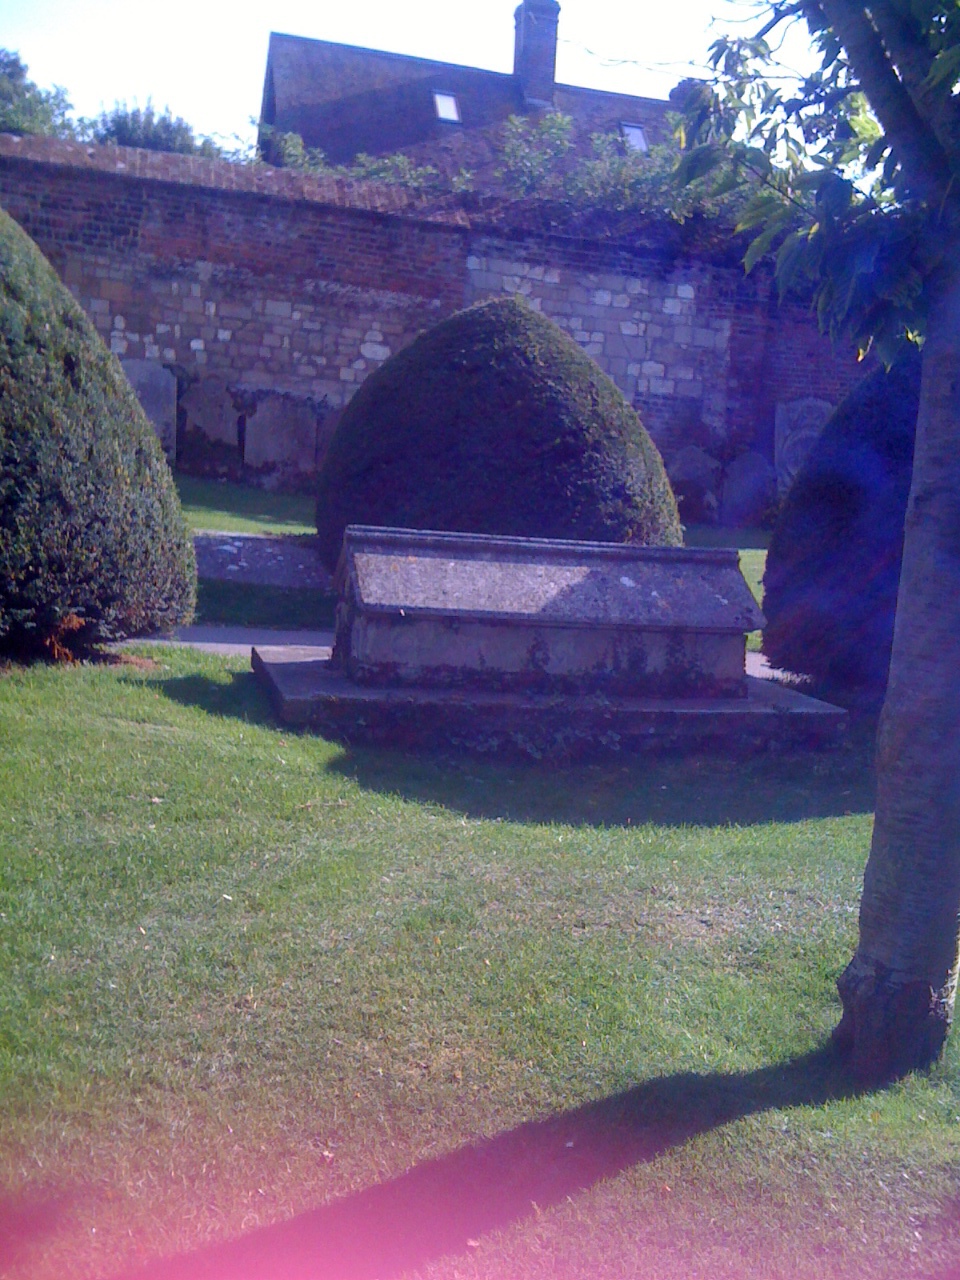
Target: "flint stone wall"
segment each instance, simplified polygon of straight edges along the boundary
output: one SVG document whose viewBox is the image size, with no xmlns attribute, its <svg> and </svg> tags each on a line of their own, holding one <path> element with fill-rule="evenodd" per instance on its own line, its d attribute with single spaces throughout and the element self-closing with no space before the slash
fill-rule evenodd
<svg viewBox="0 0 960 1280">
<path fill-rule="evenodd" d="M 369 374 L 431 324 L 474 300 L 515 292 L 567 330 L 617 383 L 638 409 L 670 468 L 679 454 L 696 447 L 715 465 L 704 470 L 714 487 L 701 496 L 707 519 L 743 508 L 724 498 L 727 472 L 742 455 L 755 454 L 778 471 L 796 466 L 797 444 L 807 441 L 809 412 L 803 411 L 805 441 L 785 443 L 796 405 L 833 406 L 861 375 L 852 353 L 835 353 L 799 306 L 778 308 L 769 275 L 760 270 L 749 276 L 734 262 L 553 235 L 507 234 L 460 206 L 435 207 L 396 189 L 196 158 L 0 135 L 0 202 L 37 242 L 121 360 L 155 362 L 176 376 L 178 386 L 177 457 L 190 467 L 263 483 L 309 485 L 319 465 L 339 412 Z"/>
</svg>

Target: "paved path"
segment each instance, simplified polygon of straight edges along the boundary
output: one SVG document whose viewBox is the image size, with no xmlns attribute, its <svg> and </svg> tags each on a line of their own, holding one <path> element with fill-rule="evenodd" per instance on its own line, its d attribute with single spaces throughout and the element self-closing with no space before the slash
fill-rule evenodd
<svg viewBox="0 0 960 1280">
<path fill-rule="evenodd" d="M 220 655 L 249 657 L 252 647 L 294 646 L 318 651 L 317 656 L 328 657 L 333 644 L 333 633 L 328 631 L 284 630 L 208 624 L 180 627 L 170 636 L 144 637 L 123 643 L 128 645 L 143 643 L 166 645 L 181 645 Z"/>
</svg>

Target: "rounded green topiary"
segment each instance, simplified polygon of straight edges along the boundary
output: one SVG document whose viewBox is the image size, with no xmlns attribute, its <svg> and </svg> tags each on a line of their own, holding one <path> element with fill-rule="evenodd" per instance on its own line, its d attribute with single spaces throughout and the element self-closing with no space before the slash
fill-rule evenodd
<svg viewBox="0 0 960 1280">
<path fill-rule="evenodd" d="M 0 649 L 21 656 L 81 652 L 95 642 L 172 626 L 191 617 L 195 599 L 196 573 L 192 544 L 161 447 L 118 363 L 31 239 L 0 209 Z"/>
<path fill-rule="evenodd" d="M 772 535 L 764 577 L 764 615 L 763 651 L 773 665 L 810 677 L 814 690 L 846 706 L 867 708 L 882 702 L 888 675 L 919 399 L 920 356 L 913 348 L 887 373 L 882 369 L 870 375 L 840 404 L 793 482 Z"/>
<path fill-rule="evenodd" d="M 346 524 L 367 524 L 480 533 L 679 546 L 683 538 L 676 505 L 659 453 L 619 389 L 579 347 L 552 322 L 514 299 L 501 299 L 474 306 L 443 321 L 392 358 L 364 383 L 342 415 L 321 472 L 317 516 L 321 553 L 329 566 L 336 564 Z"/>
</svg>

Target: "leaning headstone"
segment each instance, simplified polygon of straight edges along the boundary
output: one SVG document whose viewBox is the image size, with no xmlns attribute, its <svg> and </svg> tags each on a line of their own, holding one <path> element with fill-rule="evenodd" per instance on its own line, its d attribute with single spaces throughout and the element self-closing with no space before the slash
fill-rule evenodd
<svg viewBox="0 0 960 1280">
<path fill-rule="evenodd" d="M 677 499 L 681 517 L 687 523 L 713 523 L 717 519 L 719 504 L 717 491 L 721 463 L 701 448 L 693 445 L 687 445 L 674 455 L 667 468 L 668 476 Z"/>
<path fill-rule="evenodd" d="M 267 392 L 258 394 L 254 410 L 246 416 L 244 464 L 253 468 L 272 468 L 295 475 L 313 473 L 316 469 L 321 423 L 315 403 L 294 395 Z"/>
<path fill-rule="evenodd" d="M 184 430 L 186 434 L 197 433 L 209 441 L 238 448 L 238 414 L 232 393 L 221 379 L 211 376 L 196 380 L 189 385 L 182 396 L 180 406 L 184 414 Z"/>
<path fill-rule="evenodd" d="M 153 425 L 168 460 L 173 461 L 176 453 L 177 385 L 176 376 L 156 361 L 140 359 L 123 359 L 121 363 L 128 380 L 136 393 L 146 415 Z"/>
</svg>

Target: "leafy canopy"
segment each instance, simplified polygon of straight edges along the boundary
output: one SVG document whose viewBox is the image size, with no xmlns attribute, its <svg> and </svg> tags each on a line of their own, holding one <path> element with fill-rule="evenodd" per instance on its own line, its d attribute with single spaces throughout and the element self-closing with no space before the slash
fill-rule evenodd
<svg viewBox="0 0 960 1280">
<path fill-rule="evenodd" d="M 163 152 L 219 158 L 223 155 L 221 148 L 210 137 L 198 137 L 189 123 L 180 117 L 174 117 L 168 106 L 161 114 L 149 100 L 146 107 L 128 107 L 126 103 L 116 103 L 113 108 L 92 119 L 81 121 L 80 130 L 84 137 L 96 142 Z"/>
<path fill-rule="evenodd" d="M 28 76 L 28 69 L 15 52 L 0 48 L 0 132 L 22 135 L 39 135 L 61 137 L 74 137 L 74 127 L 70 119 L 71 105 L 64 90 L 60 88 L 45 90 L 39 88 Z"/>
<path fill-rule="evenodd" d="M 790 0 L 768 6 L 768 21 L 750 38 L 723 37 L 712 46 L 713 84 L 696 87 L 684 102 L 683 155 L 678 174 L 685 183 L 715 174 L 714 194 L 732 189 L 748 177 L 756 191 L 739 221 L 739 229 L 755 233 L 745 261 L 748 269 L 773 250 L 782 293 L 804 279 L 813 282 L 821 325 L 834 335 L 851 331 L 864 352 L 873 343 L 888 362 L 903 339 L 923 335 L 927 282 L 935 278 L 960 214 L 960 9 L 955 0 L 877 0 L 868 8 L 851 0 Z M 777 41 L 786 24 L 804 19 L 820 54 L 819 67 L 799 82 L 785 75 L 777 60 Z"/>
<path fill-rule="evenodd" d="M 28 69 L 17 53 L 0 48 L 0 132 L 72 139 L 214 158 L 235 158 L 233 153 L 225 151 L 211 138 L 197 135 L 191 125 L 181 117 L 174 117 L 169 107 L 159 113 L 149 101 L 144 109 L 118 102 L 97 117 L 73 119 L 72 106 L 63 88 L 41 89 L 29 78 Z"/>
</svg>

